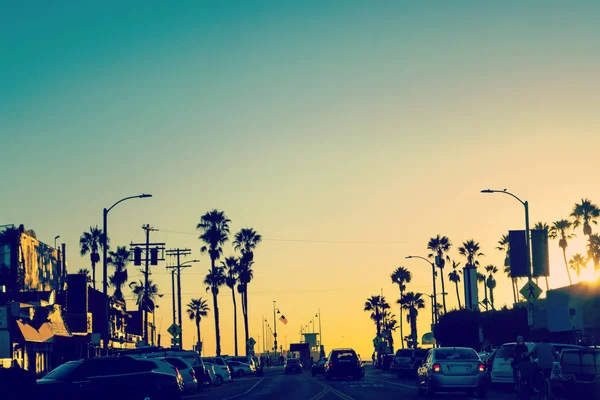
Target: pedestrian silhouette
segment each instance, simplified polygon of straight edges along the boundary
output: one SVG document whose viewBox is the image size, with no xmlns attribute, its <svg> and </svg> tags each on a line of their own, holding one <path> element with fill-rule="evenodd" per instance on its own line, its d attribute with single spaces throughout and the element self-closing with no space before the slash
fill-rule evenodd
<svg viewBox="0 0 600 400">
<path fill-rule="evenodd" d="M 533 285 L 529 284 L 529 292 L 528 297 L 531 299 L 535 299 L 535 294 L 534 290 Z"/>
</svg>

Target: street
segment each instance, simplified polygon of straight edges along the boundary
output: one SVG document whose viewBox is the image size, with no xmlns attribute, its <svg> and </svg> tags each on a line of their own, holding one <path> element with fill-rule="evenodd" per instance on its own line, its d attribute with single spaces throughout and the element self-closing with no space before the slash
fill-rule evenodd
<svg viewBox="0 0 600 400">
<path fill-rule="evenodd" d="M 207 389 L 201 392 L 185 397 L 186 400 L 199 399 L 216 399 L 221 400 L 246 399 L 283 398 L 293 400 L 332 400 L 336 399 L 351 400 L 366 400 L 395 398 L 410 399 L 418 399 L 415 381 L 410 379 L 400 379 L 393 375 L 367 367 L 365 376 L 361 381 L 342 380 L 326 381 L 322 375 L 313 378 L 309 373 L 293 375 L 284 375 L 281 367 L 267 368 L 264 377 L 249 377 L 238 379 L 234 384 L 227 384 Z M 495 400 L 515 399 L 514 394 L 506 391 L 490 389 L 486 399 Z M 464 393 L 445 394 L 441 393 L 437 397 L 450 400 L 466 398 Z"/>
</svg>

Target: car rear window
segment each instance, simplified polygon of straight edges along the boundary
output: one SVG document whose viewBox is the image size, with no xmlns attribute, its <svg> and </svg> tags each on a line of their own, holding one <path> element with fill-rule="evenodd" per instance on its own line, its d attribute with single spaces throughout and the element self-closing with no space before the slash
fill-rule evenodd
<svg viewBox="0 0 600 400">
<path fill-rule="evenodd" d="M 167 357 L 165 359 L 168 363 L 177 368 L 181 371 L 184 370 L 188 369 L 188 366 L 181 360 L 177 358 Z"/>
<path fill-rule="evenodd" d="M 505 345 L 502 345 L 498 351 L 496 358 L 503 358 L 507 359 L 512 357 L 513 352 L 515 345 L 513 344 L 509 344 Z"/>
<path fill-rule="evenodd" d="M 470 349 L 435 349 L 435 356 L 436 360 L 476 360 L 479 358 L 477 354 L 474 350 Z"/>
<path fill-rule="evenodd" d="M 404 349 L 400 350 L 397 350 L 395 357 L 408 357 L 408 358 L 412 357 L 412 350 L 408 349 Z"/>
<path fill-rule="evenodd" d="M 352 351 L 339 351 L 341 352 L 337 352 L 333 353 L 332 358 L 334 360 L 342 361 L 347 360 L 355 360 L 357 359 L 357 355 Z"/>
</svg>

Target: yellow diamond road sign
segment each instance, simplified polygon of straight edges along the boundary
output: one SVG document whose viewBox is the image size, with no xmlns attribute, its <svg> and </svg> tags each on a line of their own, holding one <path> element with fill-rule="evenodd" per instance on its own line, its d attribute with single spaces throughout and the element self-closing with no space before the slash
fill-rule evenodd
<svg viewBox="0 0 600 400">
<path fill-rule="evenodd" d="M 523 287 L 520 291 L 521 295 L 528 301 L 532 303 L 536 300 L 538 299 L 542 292 L 542 290 L 534 281 L 530 280 L 523 286 Z"/>
</svg>

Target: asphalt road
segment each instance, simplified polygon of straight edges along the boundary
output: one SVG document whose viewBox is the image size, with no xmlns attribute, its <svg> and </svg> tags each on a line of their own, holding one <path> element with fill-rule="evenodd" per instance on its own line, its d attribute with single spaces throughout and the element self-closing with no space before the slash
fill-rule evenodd
<svg viewBox="0 0 600 400">
<path fill-rule="evenodd" d="M 409 379 L 400 379 L 391 374 L 367 368 L 365 377 L 359 381 L 343 380 L 325 381 L 323 376 L 312 377 L 310 374 L 284 375 L 282 368 L 266 368 L 264 377 L 249 377 L 238 379 L 233 383 L 210 388 L 190 396 L 186 396 L 186 400 L 207 399 L 223 400 L 244 399 L 255 400 L 268 398 L 273 399 L 300 400 L 379 400 L 400 398 L 405 399 L 418 399 L 415 380 Z M 509 392 L 490 389 L 487 396 L 488 400 L 515 400 L 515 395 Z M 449 394 L 441 393 L 435 397 L 449 400 L 468 399 L 463 393 Z"/>
</svg>

